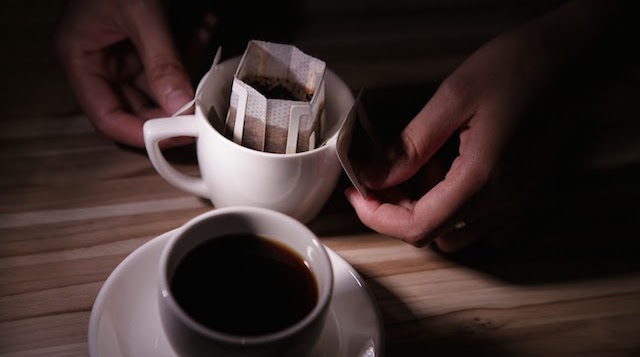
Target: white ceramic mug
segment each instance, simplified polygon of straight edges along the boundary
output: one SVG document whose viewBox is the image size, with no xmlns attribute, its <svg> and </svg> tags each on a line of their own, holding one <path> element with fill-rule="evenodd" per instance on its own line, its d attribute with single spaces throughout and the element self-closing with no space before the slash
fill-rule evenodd
<svg viewBox="0 0 640 357">
<path fill-rule="evenodd" d="M 333 274 L 330 259 L 324 247 L 314 234 L 303 224 L 284 214 L 267 209 L 252 207 L 230 207 L 210 211 L 193 219 L 180 228 L 168 242 L 161 255 L 159 277 L 159 306 L 162 325 L 169 341 L 176 352 L 182 356 L 208 356 L 247 357 L 304 356 L 314 347 L 321 332 L 328 312 L 333 286 Z M 175 299 L 170 283 L 178 264 L 192 249 L 206 241 L 227 235 L 252 233 L 281 243 L 301 256 L 315 276 L 318 290 L 318 298 L 315 307 L 301 320 L 293 325 L 282 330 L 259 336 L 236 336 L 213 330 L 201 324 L 187 314 Z"/>
<path fill-rule="evenodd" d="M 239 206 L 253 206 L 267 208 L 285 213 L 303 222 L 307 222 L 317 215 L 333 191 L 342 169 L 336 153 L 336 142 L 341 123 L 353 105 L 354 99 L 349 87 L 333 72 L 327 69 L 325 75 L 326 120 L 320 137 L 325 138 L 325 144 L 308 152 L 289 154 L 280 154 L 261 152 L 244 147 L 224 137 L 209 121 L 210 111 L 214 109 L 219 118 L 226 118 L 234 73 L 241 58 L 234 58 L 212 67 L 199 84 L 195 104 L 195 114 L 148 120 L 144 126 L 145 143 L 150 160 L 158 172 L 171 184 L 186 191 L 211 200 L 216 207 Z M 193 177 L 180 173 L 169 164 L 162 155 L 158 146 L 160 140 L 177 136 L 196 136 L 198 161 L 201 177 Z"/>
</svg>

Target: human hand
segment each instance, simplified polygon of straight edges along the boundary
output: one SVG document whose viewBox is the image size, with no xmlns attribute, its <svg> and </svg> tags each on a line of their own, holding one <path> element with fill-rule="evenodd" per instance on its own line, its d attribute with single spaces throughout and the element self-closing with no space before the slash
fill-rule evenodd
<svg viewBox="0 0 640 357">
<path fill-rule="evenodd" d="M 522 202 L 511 194 L 518 191 L 518 181 L 505 188 L 505 174 L 513 174 L 503 166 L 503 158 L 512 141 L 512 136 L 527 113 L 555 75 L 557 64 L 555 54 L 544 51 L 544 44 L 531 40 L 532 33 L 528 27 L 499 37 L 479 49 L 448 77 L 425 106 L 403 130 L 397 144 L 387 152 L 385 163 L 376 167 L 360 168 L 359 173 L 360 179 L 375 192 L 365 200 L 353 189 L 347 189 L 346 194 L 363 224 L 381 233 L 395 237 L 417 246 L 423 245 L 435 240 L 441 250 L 448 252 L 457 250 L 501 224 L 515 213 L 513 207 Z M 447 162 L 439 159 L 446 156 L 445 143 L 457 143 L 457 158 Z M 417 180 L 423 189 L 415 196 L 407 186 L 409 180 L 414 185 Z M 527 168 L 527 162 L 519 165 Z"/>
<path fill-rule="evenodd" d="M 56 34 L 56 47 L 59 58 L 80 104 L 98 132 L 121 143 L 137 147 L 144 147 L 142 126 L 147 119 L 170 115 L 192 99 L 194 92 L 187 71 L 181 62 L 169 28 L 166 1 L 158 0 L 133 1 L 125 0 L 77 0 L 70 2 Z M 202 27 L 195 31 L 188 50 L 192 52 L 205 48 L 215 24 L 215 18 L 210 13 L 204 20 Z M 164 143 L 163 147 L 177 145 L 193 140 L 189 138 L 176 138 Z"/>
<path fill-rule="evenodd" d="M 545 176 L 551 167 L 548 160 L 557 159 L 558 153 L 545 139 L 566 145 L 562 139 L 572 131 L 560 129 L 560 125 L 571 125 L 572 119 L 556 122 L 553 117 L 529 120 L 531 112 L 564 76 L 603 54 L 628 53 L 628 41 L 637 26 L 632 14 L 636 13 L 636 3 L 622 1 L 574 0 L 491 41 L 474 53 L 444 81 L 431 99 L 402 132 L 396 146 L 389 151 L 382 167 L 366 167 L 359 170 L 360 180 L 375 191 L 371 198 L 365 200 L 353 189 L 346 190 L 346 195 L 364 224 L 377 231 L 419 246 L 434 240 L 443 251 L 449 252 L 458 250 L 498 226 L 505 225 L 535 192 L 537 181 Z M 457 156 L 448 166 L 438 159 L 448 151 L 443 147 L 455 135 L 458 139 Z M 423 189 L 417 195 L 407 188 L 407 183 L 418 181 Z M 584 80 L 575 84 L 585 87 Z M 592 66 L 588 74 L 594 75 Z"/>
</svg>

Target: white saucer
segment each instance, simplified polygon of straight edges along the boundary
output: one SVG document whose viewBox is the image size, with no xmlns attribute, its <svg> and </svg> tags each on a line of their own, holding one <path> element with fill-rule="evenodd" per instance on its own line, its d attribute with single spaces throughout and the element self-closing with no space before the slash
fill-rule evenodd
<svg viewBox="0 0 640 357">
<path fill-rule="evenodd" d="M 112 272 L 102 287 L 93 306 L 89 323 L 88 340 L 90 356 L 97 357 L 164 357 L 176 357 L 166 338 L 159 319 L 156 292 L 156 278 L 159 257 L 173 230 L 154 238 L 133 252 Z M 330 249 L 326 248 L 332 261 L 334 276 L 334 287 L 329 316 L 319 341 L 309 355 L 315 357 L 373 357 L 382 356 L 384 346 L 382 322 L 376 305 L 360 275 L 343 259 Z"/>
</svg>

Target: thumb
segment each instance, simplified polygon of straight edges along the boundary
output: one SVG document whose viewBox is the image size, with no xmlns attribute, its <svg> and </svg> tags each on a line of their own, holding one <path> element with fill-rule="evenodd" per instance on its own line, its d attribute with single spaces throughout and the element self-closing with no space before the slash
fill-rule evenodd
<svg viewBox="0 0 640 357">
<path fill-rule="evenodd" d="M 371 167 L 365 171 L 362 179 L 367 186 L 374 189 L 383 189 L 395 186 L 414 176 L 437 151 L 442 147 L 452 134 L 470 118 L 474 110 L 471 102 L 463 92 L 456 90 L 459 86 L 452 85 L 449 79 L 444 82 L 425 106 L 409 123 L 401 133 L 395 144 L 389 149 L 385 155 L 383 164 L 378 163 L 375 167 Z"/>
<path fill-rule="evenodd" d="M 160 1 L 135 1 L 128 5 L 127 18 L 129 32 L 132 40 L 140 56 L 151 91 L 159 105 L 169 114 L 174 113 L 193 98 L 194 92 L 188 76 L 180 60 L 168 27 L 168 20 L 166 14 L 166 9 Z"/>
</svg>

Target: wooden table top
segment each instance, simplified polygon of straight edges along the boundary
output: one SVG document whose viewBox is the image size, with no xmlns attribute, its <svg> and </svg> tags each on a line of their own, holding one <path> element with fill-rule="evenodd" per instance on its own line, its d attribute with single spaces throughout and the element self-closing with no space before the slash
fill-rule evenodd
<svg viewBox="0 0 640 357">
<path fill-rule="evenodd" d="M 630 156 L 604 159 L 618 163 L 589 172 L 551 192 L 531 210 L 505 246 L 495 247 L 481 242 L 457 255 L 445 256 L 428 247 L 419 249 L 369 230 L 362 226 L 341 192 L 348 185 L 344 176 L 326 207 L 308 226 L 363 276 L 379 306 L 384 324 L 387 356 L 640 356 L 640 257 L 638 228 L 640 193 L 640 169 L 637 150 Z M 19 54 L 28 60 L 10 59 L 11 66 L 28 65 L 35 71 L 2 74 L 3 79 L 12 82 L 11 104 L 0 122 L 0 350 L 2 356 L 87 356 L 87 330 L 92 306 L 106 278 L 123 259 L 147 241 L 181 225 L 194 216 L 212 209 L 211 204 L 172 187 L 156 173 L 144 152 L 124 148 L 98 136 L 82 114 L 69 114 L 72 101 L 68 90 L 58 90 L 63 79 L 59 72 L 42 72 L 40 52 L 28 50 Z M 435 21 L 425 22 L 404 13 L 392 13 L 384 26 L 395 29 L 406 25 L 404 33 L 384 32 L 387 37 L 345 37 L 346 29 L 362 26 L 363 16 L 351 21 L 362 9 L 350 8 L 346 15 L 320 30 L 303 29 L 297 44 L 321 56 L 356 89 L 363 86 L 388 88 L 374 93 L 378 98 L 417 89 L 415 81 L 428 82 L 431 89 L 477 45 L 525 16 L 506 16 L 504 11 L 494 11 L 492 17 L 480 18 L 441 4 L 445 10 L 422 9 Z M 174 163 L 185 172 L 198 173 L 192 147 L 169 152 Z M 377 41 L 391 49 L 383 56 L 373 56 Z M 411 44 L 422 40 L 432 44 L 419 54 Z M 28 72 L 35 85 L 26 89 L 19 77 Z M 315 5 L 322 16 L 334 10 L 332 6 Z M 381 7 L 373 7 L 379 21 L 387 15 Z M 422 26 L 425 35 L 405 36 Z M 520 6 L 529 10 L 533 3 L 522 1 Z M 378 29 L 369 20 L 366 31 Z M 25 4 L 21 14 L 32 14 Z M 619 141 L 607 140 L 620 147 Z"/>
<path fill-rule="evenodd" d="M 535 356 L 595 355 L 602 356 L 637 355 L 640 351 L 640 279 L 638 250 L 608 249 L 624 234 L 637 238 L 637 205 L 622 213 L 600 216 L 593 225 L 592 209 L 566 195 L 563 202 L 566 219 L 547 219 L 546 223 L 536 222 L 542 214 L 528 221 L 528 240 L 506 252 L 478 246 L 459 256 L 447 257 L 428 249 L 419 249 L 364 229 L 341 193 L 346 184 L 344 177 L 327 206 L 309 226 L 328 247 L 332 248 L 364 276 L 382 312 L 388 356 L 440 355 Z M 96 135 L 83 115 L 60 118 L 37 117 L 8 120 L 2 123 L 0 161 L 3 172 L 0 178 L 0 356 L 66 356 L 87 354 L 87 329 L 91 307 L 105 279 L 126 256 L 147 241 L 212 208 L 211 204 L 173 188 L 157 174 L 143 152 L 126 149 Z M 582 189 L 590 191 L 594 184 L 616 180 L 617 184 L 599 196 L 619 205 L 629 199 L 638 204 L 638 169 L 606 176 L 594 175 Z M 586 238 L 586 248 L 599 254 L 578 254 L 555 243 L 569 237 Z M 198 170 L 187 148 L 173 158 L 185 172 Z M 576 209 L 582 214 L 566 215 Z"/>
</svg>

